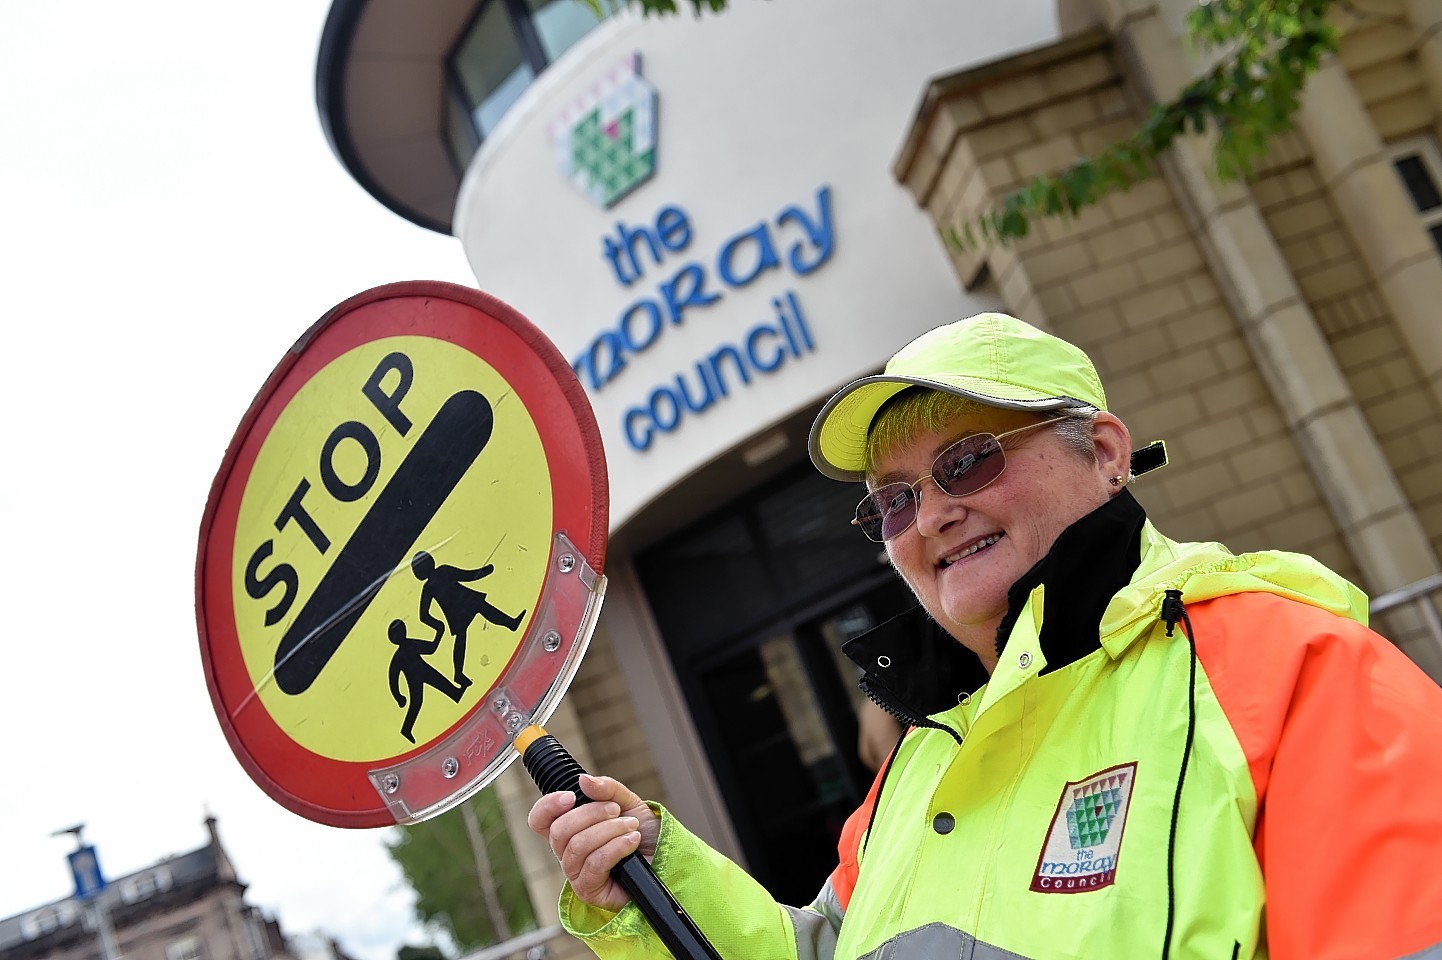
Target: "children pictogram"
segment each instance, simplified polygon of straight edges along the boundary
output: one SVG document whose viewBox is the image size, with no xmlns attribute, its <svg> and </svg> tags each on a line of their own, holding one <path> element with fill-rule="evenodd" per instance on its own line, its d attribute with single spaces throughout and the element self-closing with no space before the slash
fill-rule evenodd
<svg viewBox="0 0 1442 960">
<path fill-rule="evenodd" d="M 471 682 L 464 677 L 458 682 L 451 681 L 424 658 L 438 649 L 441 639 L 439 634 L 432 642 L 410 637 L 404 620 L 396 619 L 390 622 L 388 634 L 390 640 L 396 647 L 389 666 L 389 680 L 391 692 L 398 706 L 408 709 L 399 731 L 411 743 L 416 743 L 412 730 L 421 709 L 424 690 L 427 685 L 433 686 L 455 702 L 459 702 Z M 401 677 L 406 679 L 407 691 L 404 695 L 400 688 Z"/>
<path fill-rule="evenodd" d="M 438 565 L 427 551 L 420 551 L 413 556 L 411 566 L 415 575 L 423 584 L 419 606 L 419 618 L 435 631 L 435 639 L 438 644 L 448 626 L 453 636 L 453 676 L 456 683 L 470 683 L 464 672 L 467 631 L 474 619 L 479 616 L 512 632 L 516 631 L 525 615 L 525 609 L 512 617 L 488 602 L 486 593 L 463 585 L 481 579 L 492 573 L 495 568 L 491 564 L 472 570 L 446 565 Z M 433 605 L 439 605 L 444 622 L 432 612 Z"/>
</svg>

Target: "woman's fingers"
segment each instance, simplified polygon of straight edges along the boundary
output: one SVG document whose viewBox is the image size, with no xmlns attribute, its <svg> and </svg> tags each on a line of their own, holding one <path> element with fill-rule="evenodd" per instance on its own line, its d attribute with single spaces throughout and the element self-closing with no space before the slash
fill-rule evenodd
<svg viewBox="0 0 1442 960">
<path fill-rule="evenodd" d="M 624 784 L 610 778 L 582 775 L 579 784 L 581 790 L 592 802 L 577 804 L 575 795 L 569 792 L 547 794 L 536 801 L 528 815 L 528 828 L 546 840 L 576 895 L 583 901 L 614 911 L 625 905 L 629 897 L 610 877 L 610 870 L 625 856 L 638 851 L 653 857 L 660 828 L 660 821 L 652 809 Z"/>
<path fill-rule="evenodd" d="M 609 801 L 584 804 L 564 814 L 553 823 L 548 838 L 553 854 L 564 864 L 563 856 L 568 847 L 572 846 L 577 837 L 594 827 L 614 820 L 620 816 L 620 807 Z"/>
<path fill-rule="evenodd" d="M 528 815 L 528 826 L 535 833 L 544 839 L 549 840 L 551 827 L 556 820 L 575 806 L 575 795 L 569 792 L 559 792 L 544 795 L 535 802 Z"/>
<path fill-rule="evenodd" d="M 584 775 L 579 779 L 582 791 L 595 800 L 607 800 L 617 804 L 622 815 L 637 818 L 642 839 L 641 853 L 648 858 L 654 856 L 660 830 L 660 821 L 652 809 L 635 793 L 623 784 L 610 778 Z"/>
<path fill-rule="evenodd" d="M 610 870 L 621 858 L 635 849 L 629 838 L 639 832 L 637 818 L 615 815 L 580 830 L 574 834 L 560 851 L 558 857 L 562 870 L 573 886 L 590 888 L 602 886 L 609 877 Z M 617 840 L 627 841 L 618 845 Z"/>
<path fill-rule="evenodd" d="M 573 890 L 581 900 L 612 911 L 619 911 L 629 899 L 629 895 L 611 878 L 610 871 L 622 858 L 634 852 L 640 841 L 640 833 L 633 831 L 615 838 L 595 849 L 582 863 L 579 871 L 573 876 L 568 876 Z"/>
<path fill-rule="evenodd" d="M 610 778 L 583 774 L 579 779 L 580 789 L 591 799 L 597 801 L 611 801 L 616 803 L 623 811 L 644 804 L 640 797 L 619 781 Z"/>
</svg>

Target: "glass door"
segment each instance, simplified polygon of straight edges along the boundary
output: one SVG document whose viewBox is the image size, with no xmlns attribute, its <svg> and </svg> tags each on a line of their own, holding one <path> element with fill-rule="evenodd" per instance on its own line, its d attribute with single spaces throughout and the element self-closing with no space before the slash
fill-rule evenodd
<svg viewBox="0 0 1442 960">
<path fill-rule="evenodd" d="M 836 849 L 844 822 L 863 800 L 875 773 L 860 756 L 859 737 L 863 723 L 885 725 L 893 739 L 900 731 L 889 718 L 864 716 L 872 708 L 856 686 L 857 668 L 839 652 L 840 643 L 876 625 L 907 604 L 909 595 L 901 584 L 889 580 L 840 606 L 760 636 L 743 647 L 696 664 L 691 681 L 693 709 L 754 876 L 784 903 L 807 904 L 836 863 Z"/>
<path fill-rule="evenodd" d="M 752 874 L 782 903 L 808 904 L 836 863 L 836 846 L 843 825 L 868 791 L 874 774 L 858 753 L 858 735 L 876 720 L 856 685 L 858 671 L 840 652 L 840 643 L 915 605 L 907 589 L 891 571 L 878 547 L 849 526 L 858 489 L 823 478 L 807 465 L 756 489 L 636 557 L 636 567 Z"/>
</svg>

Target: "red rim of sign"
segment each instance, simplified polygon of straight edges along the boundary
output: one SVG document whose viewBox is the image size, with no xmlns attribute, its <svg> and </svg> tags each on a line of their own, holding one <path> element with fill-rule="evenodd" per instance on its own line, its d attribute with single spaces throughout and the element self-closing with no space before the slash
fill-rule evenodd
<svg viewBox="0 0 1442 960">
<path fill-rule="evenodd" d="M 296 743 L 263 709 L 248 709 L 233 717 L 231 708 L 255 693 L 235 626 L 232 590 L 232 563 L 240 502 L 264 439 L 299 389 L 330 362 L 353 347 L 391 336 L 429 336 L 459 345 L 485 360 L 504 377 L 533 418 L 551 471 L 553 533 L 564 532 L 599 574 L 604 569 L 609 503 L 604 453 L 593 410 L 569 363 L 543 334 L 512 307 L 478 290 L 439 281 L 409 281 L 382 286 L 360 293 L 329 311 L 296 342 L 259 391 L 232 438 L 211 488 L 200 527 L 196 571 L 196 615 L 203 665 L 212 702 L 230 747 L 251 778 L 280 805 L 311 820 L 339 827 L 394 826 L 395 820 L 367 777 L 370 770 L 413 757 L 469 720 L 485 703 L 483 697 L 444 734 L 395 757 L 368 761 L 343 761 L 321 756 Z"/>
</svg>

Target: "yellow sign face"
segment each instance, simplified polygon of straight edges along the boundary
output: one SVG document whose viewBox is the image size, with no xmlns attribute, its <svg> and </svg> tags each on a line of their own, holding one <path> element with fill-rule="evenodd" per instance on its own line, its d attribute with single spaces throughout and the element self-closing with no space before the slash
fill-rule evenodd
<svg viewBox="0 0 1442 960">
<path fill-rule="evenodd" d="M 396 757 L 445 733 L 477 705 L 515 653 L 542 593 L 553 527 L 551 475 L 537 425 L 504 378 L 477 354 L 439 338 L 395 335 L 365 343 L 341 354 L 313 374 L 279 413 L 258 451 L 240 503 L 234 542 L 231 587 L 237 637 L 256 694 L 240 710 L 264 708 L 285 735 L 311 752 L 338 761 L 370 762 Z"/>
</svg>

